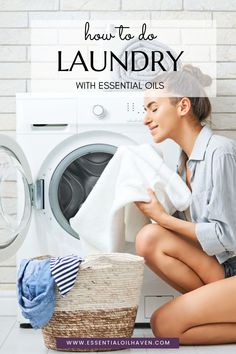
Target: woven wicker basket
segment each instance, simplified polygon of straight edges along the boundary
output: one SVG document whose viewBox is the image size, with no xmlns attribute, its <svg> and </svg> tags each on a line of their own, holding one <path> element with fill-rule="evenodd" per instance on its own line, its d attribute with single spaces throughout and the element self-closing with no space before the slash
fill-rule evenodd
<svg viewBox="0 0 236 354">
<path fill-rule="evenodd" d="M 60 350 L 56 344 L 56 338 L 92 338 L 131 337 L 133 332 L 136 317 L 143 277 L 144 262 L 142 257 L 124 253 L 112 253 L 108 254 L 89 255 L 80 266 L 79 273 L 73 288 L 63 299 L 57 291 L 56 298 L 56 304 L 53 316 L 49 322 L 42 329 L 45 344 L 47 348 L 52 349 Z M 95 349 L 75 349 L 65 349 L 68 351 L 99 351 L 99 348 Z"/>
</svg>

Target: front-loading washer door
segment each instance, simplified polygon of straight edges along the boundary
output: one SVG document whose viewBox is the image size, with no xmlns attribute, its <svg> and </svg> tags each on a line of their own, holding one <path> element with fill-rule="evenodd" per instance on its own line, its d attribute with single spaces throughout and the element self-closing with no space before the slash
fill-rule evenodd
<svg viewBox="0 0 236 354">
<path fill-rule="evenodd" d="M 82 206 L 98 180 L 100 176 L 119 146 L 137 144 L 137 142 L 130 137 L 117 132 L 101 130 L 92 130 L 81 132 L 76 135 L 69 137 L 51 151 L 41 169 L 39 173 L 39 178 L 45 178 L 45 213 L 52 214 L 57 223 L 67 234 L 79 239 L 79 234 L 70 226 L 70 219 L 73 218 Z M 53 170 L 52 174 L 48 173 Z"/>
<path fill-rule="evenodd" d="M 32 177 L 29 165 L 23 152 L 19 145 L 14 140 L 9 137 L 4 135 L 0 135 L 0 262 L 14 255 L 22 244 L 26 236 L 30 222 L 32 206 L 31 205 L 31 193 Z"/>
</svg>

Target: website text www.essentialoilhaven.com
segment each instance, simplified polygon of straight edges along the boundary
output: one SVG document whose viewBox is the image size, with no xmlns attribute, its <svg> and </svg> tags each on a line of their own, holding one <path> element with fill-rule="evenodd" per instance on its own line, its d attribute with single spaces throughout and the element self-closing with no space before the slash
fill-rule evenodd
<svg viewBox="0 0 236 354">
<path fill-rule="evenodd" d="M 74 348 L 87 349 L 115 349 L 134 348 L 138 349 L 147 348 L 179 348 L 179 338 L 144 338 L 140 337 L 132 338 L 121 338 L 56 338 L 57 349 L 70 349 Z"/>
</svg>

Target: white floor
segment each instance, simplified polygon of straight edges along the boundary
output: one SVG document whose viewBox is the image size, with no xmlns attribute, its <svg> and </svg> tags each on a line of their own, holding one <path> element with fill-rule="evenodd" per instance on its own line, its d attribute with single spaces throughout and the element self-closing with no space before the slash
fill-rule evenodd
<svg viewBox="0 0 236 354">
<path fill-rule="evenodd" d="M 50 354 L 63 353 L 59 351 L 48 350 L 44 345 L 42 335 L 40 330 L 24 329 L 19 328 L 19 326 L 15 316 L 0 316 L 0 354 Z M 236 344 L 229 344 L 227 345 L 192 346 L 180 346 L 179 349 L 160 349 L 162 354 L 166 353 L 170 354 L 174 352 L 192 354 L 210 354 L 208 353 L 217 354 L 236 354 Z M 157 352 L 157 350 L 149 349 L 131 349 L 127 350 L 115 351 L 111 353 L 137 353 L 144 354 Z M 152 333 L 150 329 L 135 329 L 134 336 L 139 337 L 153 337 Z"/>
</svg>

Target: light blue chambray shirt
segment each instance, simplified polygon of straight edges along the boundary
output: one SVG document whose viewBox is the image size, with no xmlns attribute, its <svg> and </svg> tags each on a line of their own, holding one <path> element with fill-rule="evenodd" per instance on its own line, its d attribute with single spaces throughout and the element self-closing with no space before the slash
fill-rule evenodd
<svg viewBox="0 0 236 354">
<path fill-rule="evenodd" d="M 192 222 L 196 223 L 196 236 L 204 251 L 211 256 L 215 255 L 220 264 L 236 254 L 236 142 L 223 136 L 215 135 L 208 126 L 204 126 L 197 137 L 191 154 L 188 160 L 186 154 L 182 150 L 178 165 L 178 172 L 186 183 L 186 163 L 191 172 L 190 184 L 192 189 L 192 199 L 190 207 L 190 213 Z M 179 218 L 184 219 L 183 213 L 179 212 Z"/>
<path fill-rule="evenodd" d="M 22 311 L 23 316 L 28 319 L 29 319 L 31 324 L 34 329 L 40 328 L 48 323 L 53 314 L 56 300 L 55 289 L 55 283 L 50 271 L 50 258 L 42 260 L 30 259 L 22 259 L 17 274 L 17 288 L 18 302 Z"/>
</svg>

